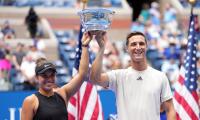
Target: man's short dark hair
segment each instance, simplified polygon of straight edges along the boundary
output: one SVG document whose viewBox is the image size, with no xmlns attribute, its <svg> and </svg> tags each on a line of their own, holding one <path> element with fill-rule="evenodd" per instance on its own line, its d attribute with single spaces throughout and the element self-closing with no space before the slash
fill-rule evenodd
<svg viewBox="0 0 200 120">
<path fill-rule="evenodd" d="M 127 35 L 126 40 L 126 46 L 128 46 L 129 42 L 129 38 L 131 38 L 133 36 L 140 35 L 144 37 L 145 39 L 146 45 L 147 43 L 147 42 L 145 34 L 141 32 L 137 31 L 136 32 L 132 32 Z"/>
</svg>

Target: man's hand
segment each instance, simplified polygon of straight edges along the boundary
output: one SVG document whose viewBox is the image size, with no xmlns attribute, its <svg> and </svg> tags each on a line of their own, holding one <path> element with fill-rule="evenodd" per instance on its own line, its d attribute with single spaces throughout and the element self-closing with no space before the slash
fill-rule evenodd
<svg viewBox="0 0 200 120">
<path fill-rule="evenodd" d="M 96 39 L 98 44 L 100 48 L 105 48 L 105 43 L 107 39 L 107 36 L 105 31 L 98 31 L 95 37 L 95 39 Z"/>
</svg>

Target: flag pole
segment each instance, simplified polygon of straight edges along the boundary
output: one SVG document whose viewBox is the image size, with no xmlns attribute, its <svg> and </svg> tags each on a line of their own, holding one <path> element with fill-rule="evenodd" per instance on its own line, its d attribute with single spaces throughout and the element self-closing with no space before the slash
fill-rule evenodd
<svg viewBox="0 0 200 120">
<path fill-rule="evenodd" d="M 82 9 L 84 10 L 86 7 L 88 0 L 82 0 L 83 5 Z"/>
<path fill-rule="evenodd" d="M 81 0 L 82 4 L 81 7 L 82 5 L 82 10 L 84 10 L 86 8 L 88 0 Z M 80 25 L 79 39 L 80 41 L 82 38 L 83 33 L 81 32 L 83 32 L 82 29 L 82 25 Z M 82 43 L 79 41 L 80 43 L 79 45 L 80 47 Z"/>
<path fill-rule="evenodd" d="M 80 89 L 77 93 L 77 100 L 76 98 L 77 102 L 77 105 L 78 103 L 77 108 L 78 108 L 77 111 L 77 118 L 80 119 L 81 119 L 82 116 L 80 116 L 80 111 L 81 113 L 80 109 L 81 111 L 80 97 L 80 93 L 81 95 L 80 91 Z M 78 39 L 78 47 L 81 51 L 82 47 L 81 49 L 82 42 L 81 41 L 83 33 L 82 32 L 82 26 L 80 23 L 80 29 Z M 88 0 L 81 0 L 82 2 L 82 9 L 83 11 L 86 7 Z M 78 52 L 76 52 L 76 55 L 78 55 Z M 77 61 L 75 59 L 75 65 Z M 80 60 L 77 62 L 80 63 Z M 79 64 L 78 67 L 79 69 Z M 82 85 L 81 86 L 82 88 Z"/>
<path fill-rule="evenodd" d="M 189 4 L 190 2 L 191 8 L 191 15 L 193 12 L 194 6 L 196 2 L 196 0 L 188 0 Z"/>
</svg>

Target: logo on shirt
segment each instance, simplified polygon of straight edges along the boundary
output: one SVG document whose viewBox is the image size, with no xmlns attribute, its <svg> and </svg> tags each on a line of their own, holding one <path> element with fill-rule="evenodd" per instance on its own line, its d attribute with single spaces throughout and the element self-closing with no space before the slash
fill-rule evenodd
<svg viewBox="0 0 200 120">
<path fill-rule="evenodd" d="M 140 76 L 136 79 L 139 80 L 143 80 L 141 76 Z"/>
</svg>

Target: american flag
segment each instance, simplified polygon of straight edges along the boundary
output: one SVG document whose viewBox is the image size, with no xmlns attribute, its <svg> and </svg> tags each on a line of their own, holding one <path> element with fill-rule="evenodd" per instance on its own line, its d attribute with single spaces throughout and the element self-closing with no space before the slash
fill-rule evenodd
<svg viewBox="0 0 200 120">
<path fill-rule="evenodd" d="M 188 42 L 187 46 L 186 57 L 184 62 L 184 66 L 181 67 L 180 72 L 179 78 L 175 86 L 174 99 L 174 104 L 176 111 L 177 120 L 199 120 L 199 108 L 198 103 L 197 84 L 197 67 L 196 63 L 197 57 L 196 58 L 197 48 L 196 50 L 197 45 L 197 41 L 195 25 L 195 18 L 198 16 L 191 14 L 189 26 L 188 37 Z"/>
<path fill-rule="evenodd" d="M 96 87 L 92 85 L 92 84 L 88 82 L 84 82 L 80 88 L 80 89 L 75 95 L 71 97 L 68 106 L 68 119 L 71 120 L 103 120 L 103 116 L 101 102 L 99 97 L 97 91 Z M 80 29 L 79 38 L 79 42 L 78 46 L 76 50 L 76 56 L 73 71 L 73 75 L 75 75 L 78 71 L 81 55 L 81 49 L 82 51 L 81 44 L 81 39 L 83 34 L 81 30 L 82 30 L 82 26 Z M 91 59 L 90 62 L 91 64 Z"/>
</svg>

